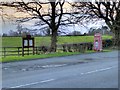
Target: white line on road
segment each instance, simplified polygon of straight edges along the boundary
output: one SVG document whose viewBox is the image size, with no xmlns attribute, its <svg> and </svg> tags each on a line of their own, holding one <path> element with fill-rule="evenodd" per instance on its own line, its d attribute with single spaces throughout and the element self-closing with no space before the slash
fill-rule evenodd
<svg viewBox="0 0 120 90">
<path fill-rule="evenodd" d="M 46 80 L 38 82 L 31 83 L 22 85 L 11 87 L 9 88 L 18 88 L 26 86 L 35 85 L 41 83 L 49 82 L 54 80 L 56 79 L 48 79 L 50 80 Z"/>
<path fill-rule="evenodd" d="M 42 83 L 51 82 L 49 81 L 54 81 L 56 79 L 47 79 L 49 80 L 45 80 L 38 82 L 31 83 L 17 86 L 11 87 L 9 88 L 18 88 L 27 86 L 34 85 Z M 83 73 L 80 74 L 82 75 L 89 74 L 103 71 L 109 70 L 118 66 L 111 66 L 113 67 L 103 68 L 105 69 L 100 69 L 96 70 Z"/>
<path fill-rule="evenodd" d="M 67 65 L 68 64 L 62 64 L 58 65 L 48 65 L 42 66 L 43 68 L 54 67 L 59 67 Z"/>
<path fill-rule="evenodd" d="M 41 81 L 41 83 L 49 82 L 54 80 L 56 79 L 51 79 L 47 80 Z"/>
<path fill-rule="evenodd" d="M 116 67 L 118 66 L 112 66 L 114 67 L 110 67 L 102 69 L 91 71 L 83 73 L 81 73 L 81 75 L 94 73 L 102 71 L 110 70 L 111 69 Z"/>
</svg>

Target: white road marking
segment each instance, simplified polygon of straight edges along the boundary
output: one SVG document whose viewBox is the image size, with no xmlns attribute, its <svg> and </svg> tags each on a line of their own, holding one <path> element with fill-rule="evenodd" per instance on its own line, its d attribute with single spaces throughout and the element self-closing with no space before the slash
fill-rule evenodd
<svg viewBox="0 0 120 90">
<path fill-rule="evenodd" d="M 31 83 L 22 85 L 11 87 L 9 88 L 18 88 L 28 86 L 37 84 L 44 83 L 56 80 L 54 79 L 50 79 L 46 80 L 38 82 Z M 98 72 L 103 71 L 109 70 L 118 66 L 112 66 L 114 67 L 103 68 L 105 69 L 100 69 L 96 70 L 83 73 L 80 74 L 82 75 L 89 74 Z"/>
<path fill-rule="evenodd" d="M 56 79 L 51 79 L 47 80 L 41 81 L 41 83 L 49 82 L 54 80 Z"/>
<path fill-rule="evenodd" d="M 63 64 L 59 65 L 48 65 L 42 66 L 43 68 L 54 67 L 59 67 L 67 65 L 68 64 Z"/>
<path fill-rule="evenodd" d="M 41 83 L 49 82 L 54 80 L 56 79 L 48 79 L 50 80 L 46 80 L 38 82 L 31 83 L 22 85 L 11 87 L 9 88 L 18 88 L 26 86 L 35 85 Z"/>
<path fill-rule="evenodd" d="M 83 73 L 81 73 L 81 75 L 94 73 L 104 71 L 109 70 L 118 66 L 112 66 L 114 67 L 103 68 L 105 69 L 100 69 L 96 70 Z"/>
<path fill-rule="evenodd" d="M 81 75 L 84 75 L 84 73 L 81 73 Z"/>
</svg>

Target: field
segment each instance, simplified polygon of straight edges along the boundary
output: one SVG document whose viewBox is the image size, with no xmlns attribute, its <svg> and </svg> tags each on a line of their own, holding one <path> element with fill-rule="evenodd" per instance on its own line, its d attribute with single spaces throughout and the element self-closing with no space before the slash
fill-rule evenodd
<svg viewBox="0 0 120 90">
<path fill-rule="evenodd" d="M 93 42 L 94 38 L 94 36 L 60 36 L 62 37 L 58 37 L 58 41 L 57 44 L 64 44 L 73 43 L 88 42 Z M 18 47 L 16 46 L 20 47 L 19 46 L 21 47 L 22 45 L 21 41 L 22 43 L 22 38 L 20 37 L 2 37 L 2 47 Z M 50 45 L 50 41 L 51 43 L 50 38 L 50 37 L 35 37 L 35 46 Z M 107 36 L 102 36 L 103 39 L 111 39 L 112 37 L 113 36 L 109 36 L 105 35 Z"/>
<path fill-rule="evenodd" d="M 0 58 L 0 62 L 8 62 L 17 61 L 26 60 L 45 58 L 55 57 L 62 56 L 66 56 L 70 55 L 81 54 L 80 52 L 61 52 L 63 53 L 59 52 L 54 53 L 43 54 L 37 55 L 25 55 L 24 57 L 20 56 L 9 56 Z M 73 43 L 88 42 L 93 42 L 94 38 L 94 36 L 60 36 L 62 37 L 58 37 L 58 41 L 57 44 L 64 44 Z M 2 37 L 2 47 L 21 47 L 22 45 L 22 38 L 20 37 Z M 35 37 L 35 46 L 39 46 L 46 45 L 44 46 L 48 45 L 46 46 L 50 45 L 50 37 Z M 102 36 L 103 39 L 110 39 L 113 37 L 111 36 Z M 92 53 L 96 51 L 91 50 L 93 51 L 86 51 L 83 53 Z M 13 48 L 12 50 L 14 50 Z M 105 49 L 104 51 L 106 51 Z M 108 49 L 107 51 L 109 51 Z"/>
</svg>

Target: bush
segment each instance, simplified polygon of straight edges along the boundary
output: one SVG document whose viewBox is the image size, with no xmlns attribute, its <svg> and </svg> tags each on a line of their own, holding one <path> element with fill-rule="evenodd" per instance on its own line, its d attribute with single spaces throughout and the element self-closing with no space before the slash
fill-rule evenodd
<svg viewBox="0 0 120 90">
<path fill-rule="evenodd" d="M 102 43 L 103 48 L 109 47 L 113 45 L 113 40 L 111 39 L 105 39 L 107 40 L 103 40 Z"/>
<path fill-rule="evenodd" d="M 39 48 L 38 46 L 37 53 L 37 54 L 44 53 L 48 52 L 49 48 L 46 46 L 40 46 Z"/>
<path fill-rule="evenodd" d="M 92 50 L 93 48 L 93 43 L 87 43 L 87 50 Z"/>
<path fill-rule="evenodd" d="M 63 49 L 63 52 L 84 52 L 86 50 L 92 50 L 93 46 L 93 44 L 91 43 L 74 43 L 72 44 L 64 44 L 62 45 Z"/>
</svg>

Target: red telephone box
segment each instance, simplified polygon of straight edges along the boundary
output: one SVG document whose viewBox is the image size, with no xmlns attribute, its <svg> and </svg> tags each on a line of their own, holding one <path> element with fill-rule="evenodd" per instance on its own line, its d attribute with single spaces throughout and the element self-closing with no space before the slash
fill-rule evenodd
<svg viewBox="0 0 120 90">
<path fill-rule="evenodd" d="M 96 33 L 94 36 L 94 50 L 97 51 L 102 51 L 102 37 L 100 33 Z"/>
</svg>

